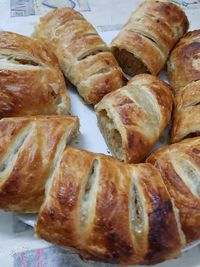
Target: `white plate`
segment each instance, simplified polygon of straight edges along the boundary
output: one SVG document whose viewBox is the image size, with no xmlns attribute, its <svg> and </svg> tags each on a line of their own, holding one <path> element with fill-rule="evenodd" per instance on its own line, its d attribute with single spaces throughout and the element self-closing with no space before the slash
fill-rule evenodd
<svg viewBox="0 0 200 267">
<path fill-rule="evenodd" d="M 36 215 L 32 214 L 17 214 L 18 218 L 25 223 L 30 226 L 34 227 L 36 223 L 36 217 L 37 219 Z M 188 245 L 184 248 L 182 249 L 182 253 L 192 249 L 200 244 L 200 240 L 196 241 L 195 241 Z"/>
<path fill-rule="evenodd" d="M 68 85 L 72 105 L 71 110 L 71 115 L 77 115 L 80 120 L 80 135 L 78 139 L 73 142 L 72 146 L 78 147 L 94 152 L 99 153 L 110 154 L 109 150 L 106 145 L 104 140 L 97 125 L 97 121 L 95 113 L 92 107 L 90 107 L 83 102 L 83 101 L 79 96 L 76 91 L 72 86 L 73 85 Z M 19 219 L 30 226 L 34 227 L 36 220 L 36 215 L 18 214 Z M 169 136 L 170 126 L 168 126 L 163 135 L 153 148 L 152 151 L 167 144 Z M 106 32 L 101 34 L 104 40 L 109 43 L 117 32 Z M 184 252 L 200 244 L 200 240 L 185 247 L 182 252 Z M 166 77 L 165 72 L 161 72 L 160 76 L 163 80 L 167 81 Z"/>
</svg>

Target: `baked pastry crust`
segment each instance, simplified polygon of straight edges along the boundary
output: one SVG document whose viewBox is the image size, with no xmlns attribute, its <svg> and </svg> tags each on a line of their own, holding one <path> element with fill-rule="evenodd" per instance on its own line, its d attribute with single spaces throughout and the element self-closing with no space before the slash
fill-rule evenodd
<svg viewBox="0 0 200 267">
<path fill-rule="evenodd" d="M 164 65 L 171 50 L 177 42 L 187 30 L 188 26 L 188 21 L 185 14 L 178 5 L 167 1 L 161 1 L 149 0 L 143 2 L 131 15 L 128 21 L 124 26 L 119 34 L 114 39 L 112 42 L 112 49 L 115 56 L 123 70 L 131 76 L 141 73 L 147 72 L 156 75 L 161 70 Z"/>
<path fill-rule="evenodd" d="M 188 243 L 196 240 L 200 239 L 200 137 L 195 138 L 187 139 L 179 143 L 167 146 L 162 148 L 158 150 L 149 157 L 147 161 L 155 166 L 160 172 L 171 196 L 174 200 L 176 206 L 179 210 L 180 217 L 183 231 L 184 231 Z"/>
<path fill-rule="evenodd" d="M 126 86 L 111 93 L 106 96 L 97 104 L 95 108 L 99 126 L 102 133 L 113 155 L 119 159 L 126 162 L 132 162 L 136 163 L 141 161 L 149 152 L 152 147 L 156 142 L 169 122 L 173 104 L 173 97 L 170 86 L 156 77 L 149 74 L 140 74 L 131 79 Z"/>
<path fill-rule="evenodd" d="M 111 157 L 100 154 L 96 154 L 86 151 L 68 147 L 65 151 L 60 162 L 48 184 L 45 201 L 40 211 L 36 226 L 36 235 L 41 238 L 63 247 L 64 248 L 71 247 L 76 250 L 79 254 L 85 258 L 108 262 L 124 264 L 154 264 L 170 258 L 176 257 L 179 253 L 181 248 L 184 243 L 184 238 L 180 229 L 177 215 L 161 177 L 158 171 L 151 164 L 130 165 L 122 163 Z"/>
<path fill-rule="evenodd" d="M 67 79 L 76 86 L 81 97 L 88 103 L 93 105 L 100 101 L 104 95 L 124 85 L 123 74 L 117 62 L 108 47 L 98 34 L 94 27 L 78 12 L 69 8 L 62 8 L 51 11 L 40 19 L 40 22 L 33 33 L 33 37 L 49 42 L 54 49 L 59 61 L 59 63 Z"/>
<path fill-rule="evenodd" d="M 18 34 L 10 32 L 5 32 L 1 31 L 0 34 L 0 117 L 7 117 L 24 116 L 39 115 L 62 114 L 68 114 L 70 107 L 70 100 L 67 91 L 63 75 L 59 68 L 57 60 L 49 47 L 42 44 L 40 42 Z"/>
<path fill-rule="evenodd" d="M 167 65 L 167 71 L 168 77 L 173 87 L 176 92 L 181 88 L 184 87 L 191 82 L 194 81 L 200 80 L 200 60 L 199 56 L 200 52 L 200 30 L 194 30 L 184 35 L 173 50 L 169 58 Z"/>
<path fill-rule="evenodd" d="M 79 126 L 79 121 L 77 117 L 61 115 L 55 116 L 45 116 L 27 117 L 5 118 L 0 121 L 0 209 L 3 209 L 7 211 L 13 211 L 29 213 L 37 213 L 44 199 L 45 184 L 47 180 L 54 168 L 67 143 L 69 143 L 77 134 Z"/>
<path fill-rule="evenodd" d="M 186 138 L 191 137 L 199 136 L 200 134 L 200 80 L 192 82 L 189 83 L 189 84 L 182 88 L 180 88 L 176 95 L 175 100 L 175 105 L 173 125 L 171 135 L 171 142 L 174 143 Z"/>
</svg>

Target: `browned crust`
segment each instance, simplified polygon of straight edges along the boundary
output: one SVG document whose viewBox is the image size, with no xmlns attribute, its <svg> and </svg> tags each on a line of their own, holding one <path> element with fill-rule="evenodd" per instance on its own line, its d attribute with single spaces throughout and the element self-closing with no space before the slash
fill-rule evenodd
<svg viewBox="0 0 200 267">
<path fill-rule="evenodd" d="M 1 172 L 0 177 L 0 208 L 9 211 L 13 211 L 33 213 L 38 212 L 39 209 L 44 199 L 44 192 L 45 184 L 51 172 L 54 167 L 56 155 L 63 138 L 67 133 L 71 137 L 67 139 L 69 141 L 77 135 L 79 124 L 77 117 L 63 116 L 59 116 L 44 116 L 21 118 L 7 118 L 0 120 L 0 168 Z M 19 141 L 19 140 L 26 130 L 27 132 L 23 142 L 16 151 L 14 144 Z M 67 143 L 64 143 L 60 153 L 61 153 Z M 5 163 L 5 158 L 9 158 L 9 162 Z M 9 169 L 5 172 L 2 172 L 5 168 Z M 8 156 L 14 155 L 12 159 Z"/>
<path fill-rule="evenodd" d="M 165 83 L 158 78 L 148 74 L 142 74 L 136 76 L 128 82 L 127 86 L 105 96 L 97 106 L 95 107 L 100 129 L 105 136 L 105 134 L 100 122 L 101 118 L 101 111 L 105 110 L 114 122 L 114 126 L 120 133 L 122 140 L 122 148 L 124 156 L 123 159 L 126 162 L 132 162 L 136 163 L 142 161 L 149 151 L 158 139 L 167 125 L 170 119 L 173 103 L 173 97 L 170 86 Z M 138 101 L 134 95 L 130 95 L 136 90 L 143 90 L 144 96 L 140 95 L 139 97 L 140 101 L 145 103 L 145 109 L 136 102 Z M 151 115 L 148 109 L 150 102 L 146 102 L 149 97 L 153 99 L 155 113 Z M 115 150 L 111 152 L 116 156 Z M 143 100 L 145 93 L 147 97 Z"/>
<path fill-rule="evenodd" d="M 112 49 L 114 54 L 120 65 L 125 72 L 127 71 L 126 62 L 121 60 L 122 55 L 120 55 L 121 51 L 127 51 L 131 57 L 130 61 L 136 61 L 136 62 L 132 67 L 132 69 L 130 65 L 127 75 L 133 76 L 136 74 L 142 73 L 141 71 L 149 72 L 155 75 L 160 71 L 165 62 L 165 57 L 156 45 L 150 40 L 144 36 L 129 30 L 125 29 L 121 31 L 117 37 L 112 41 Z M 140 62 L 138 67 L 137 61 Z M 140 67 L 142 64 L 142 68 Z"/>
<path fill-rule="evenodd" d="M 100 154 L 96 154 L 82 150 L 68 147 L 65 151 L 59 166 L 54 175 L 53 181 L 47 194 L 45 202 L 40 211 L 36 227 L 36 235 L 48 241 L 63 247 L 72 247 L 81 255 L 85 258 L 108 262 L 124 264 L 153 264 L 177 256 L 180 251 L 182 244 L 179 233 L 171 200 L 159 173 L 155 168 L 149 164 L 132 165 L 124 164 L 111 157 Z M 132 184 L 133 177 L 138 180 L 137 186 L 144 204 L 144 210 L 147 220 L 139 239 L 133 231 L 130 220 L 130 207 Z M 86 224 L 81 223 L 81 209 L 80 209 L 82 198 L 81 193 L 84 191 L 85 181 L 90 171 L 95 160 L 98 164 L 96 191 L 93 194 L 89 204 L 90 206 L 89 218 Z"/>
<path fill-rule="evenodd" d="M 140 170 L 138 179 L 141 187 L 145 196 L 146 209 L 148 213 L 149 226 L 148 233 L 148 249 L 145 254 L 143 264 L 156 264 L 162 260 L 167 260 L 169 255 L 171 254 L 170 258 L 171 257 L 176 257 L 177 253 L 180 249 L 181 243 L 179 235 L 179 231 L 177 231 L 177 223 L 175 217 L 173 205 L 170 197 L 161 177 L 160 173 L 155 170 L 155 168 L 151 168 L 150 164 L 138 164 L 138 169 Z"/>
<path fill-rule="evenodd" d="M 60 8 L 52 11 L 42 17 L 33 35 L 36 38 L 49 42 L 54 48 L 60 65 L 66 77 L 76 86 L 79 93 L 88 104 L 92 104 L 94 105 L 99 102 L 102 97 L 109 92 L 117 89 L 124 85 L 123 74 L 118 64 L 110 50 L 98 34 L 94 27 L 80 14 L 76 11 L 69 8 Z M 107 54 L 106 65 L 105 63 L 105 51 Z M 108 77 L 111 82 L 107 83 Z M 86 63 L 90 60 L 91 64 Z"/>
<path fill-rule="evenodd" d="M 200 30 L 196 30 L 189 32 L 183 36 L 172 52 L 169 59 L 167 66 L 167 71 L 168 77 L 175 91 L 178 91 L 180 88 L 185 86 L 191 82 L 194 81 L 200 80 L 200 70 L 199 66 L 200 62 L 199 56 L 200 52 Z"/>
<path fill-rule="evenodd" d="M 200 79 L 199 81 L 195 81 L 190 83 L 186 86 L 180 89 L 179 90 L 176 95 L 175 100 L 175 106 L 174 115 L 173 126 L 171 134 L 171 142 L 174 143 L 188 137 L 192 137 L 199 136 L 200 134 L 200 115 L 199 117 L 200 111 Z"/>
<path fill-rule="evenodd" d="M 185 14 L 178 5 L 165 1 L 156 1 L 152 0 L 150 1 L 144 1 L 131 15 L 128 21 L 124 26 L 119 34 L 116 36 L 112 42 L 112 47 L 115 55 L 119 61 L 119 63 L 123 70 L 132 76 L 144 72 L 149 72 L 155 75 L 161 70 L 164 65 L 171 50 L 177 42 L 187 30 L 189 24 Z M 134 60 L 140 60 L 139 67 L 142 63 L 146 68 L 138 67 Z M 126 65 L 130 65 L 130 61 L 134 63 L 132 67 Z M 129 56 L 128 62 L 124 59 Z M 127 50 L 127 53 L 123 52 Z"/>
<path fill-rule="evenodd" d="M 146 161 L 152 164 L 160 171 L 166 186 L 171 196 L 174 200 L 176 206 L 179 210 L 182 227 L 187 239 L 187 243 L 200 239 L 200 198 L 195 195 L 192 190 L 192 187 L 186 184 L 183 179 L 183 176 L 179 176 L 175 169 L 173 165 L 173 159 L 176 158 L 181 159 L 179 160 L 184 166 L 184 161 L 187 160 L 194 165 L 200 175 L 200 137 L 195 138 L 187 139 L 179 143 L 167 146 L 158 150 L 151 155 Z M 198 190 L 198 183 L 197 181 L 196 189 Z M 199 177 L 196 178 L 199 179 Z"/>
<path fill-rule="evenodd" d="M 0 62 L 0 117 L 24 116 L 37 115 L 62 114 L 68 114 L 70 107 L 70 100 L 66 88 L 64 78 L 59 68 L 57 60 L 49 47 L 27 37 L 17 34 L 9 32 L 4 32 L 0 31 L 0 52 L 1 58 L 6 58 L 8 62 Z"/>
</svg>

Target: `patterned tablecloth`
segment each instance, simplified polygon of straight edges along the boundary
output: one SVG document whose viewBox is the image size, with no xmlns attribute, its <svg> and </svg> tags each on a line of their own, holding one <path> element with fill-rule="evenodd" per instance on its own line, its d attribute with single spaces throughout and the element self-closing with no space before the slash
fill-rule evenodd
<svg viewBox="0 0 200 267">
<path fill-rule="evenodd" d="M 110 31 L 117 31 L 126 20 L 130 13 L 140 1 L 140 0 L 81 0 L 0 0 L 0 30 L 7 30 L 17 32 L 26 35 L 30 35 L 40 16 L 49 10 L 54 6 L 62 6 L 67 5 L 82 12 L 87 19 L 94 24 L 98 31 L 101 32 L 103 38 L 109 41 Z M 6 213 L 0 210 L 0 267 L 50 267 L 64 267 L 97 266 L 97 264 L 85 262 L 80 259 L 77 255 L 66 252 L 46 242 L 34 238 L 33 228 L 21 222 L 15 214 L 11 213 Z M 160 264 L 159 267 L 200 267 L 200 245 L 190 251 L 183 253 L 179 259 Z M 175 2 L 179 2 L 185 9 L 190 21 L 190 29 L 196 29 L 200 28 L 200 0 L 192 1 L 180 1 L 176 0 Z M 100 266 L 115 267 L 112 265 L 98 264 Z"/>
</svg>

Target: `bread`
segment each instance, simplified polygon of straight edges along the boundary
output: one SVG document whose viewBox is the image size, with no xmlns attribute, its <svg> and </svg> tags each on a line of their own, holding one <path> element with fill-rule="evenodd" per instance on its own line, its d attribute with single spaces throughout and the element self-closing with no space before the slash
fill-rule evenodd
<svg viewBox="0 0 200 267">
<path fill-rule="evenodd" d="M 7 211 L 14 211 L 28 213 L 33 213 L 38 212 L 44 198 L 45 183 L 53 171 L 67 143 L 68 143 L 77 135 L 79 124 L 78 118 L 69 116 L 59 115 L 55 116 L 46 116 L 5 118 L 0 121 L 0 209 L 3 209 Z"/>
<path fill-rule="evenodd" d="M 10 32 L 1 32 L 0 33 L 0 118 L 5 117 L 28 116 L 35 115 L 68 114 L 70 107 L 70 100 L 67 92 L 63 75 L 59 68 L 57 60 L 55 56 L 51 51 L 49 47 L 44 45 L 39 42 L 18 34 Z"/>
<path fill-rule="evenodd" d="M 178 43 L 172 52 L 169 58 L 167 66 L 167 71 L 168 77 L 173 87 L 176 92 L 181 88 L 184 87 L 190 83 L 190 82 L 200 80 L 200 59 L 199 55 L 200 51 L 200 28 L 199 30 L 195 30 L 187 33 Z"/>
<path fill-rule="evenodd" d="M 180 217 L 183 231 L 184 231 L 188 243 L 198 239 L 200 239 L 200 137 L 195 138 L 187 139 L 179 143 L 164 147 L 160 149 L 151 155 L 147 160 L 147 162 L 151 163 L 160 171 L 166 186 L 172 198 L 175 202 L 176 207 L 179 209 Z"/>
<path fill-rule="evenodd" d="M 171 50 L 177 42 L 187 30 L 188 26 L 188 21 L 185 14 L 178 5 L 167 1 L 161 1 L 149 0 L 143 2 L 131 15 L 129 19 L 120 32 L 111 43 L 113 52 L 120 66 L 122 67 L 123 71 L 131 76 L 146 72 L 155 75 L 162 69 L 166 61 Z"/>
<path fill-rule="evenodd" d="M 65 151 L 60 162 L 48 183 L 45 201 L 39 213 L 35 231 L 37 236 L 65 248 L 71 247 L 77 251 L 82 257 L 101 261 L 124 264 L 154 264 L 177 256 L 184 242 L 184 237 L 179 225 L 178 216 L 164 184 L 158 171 L 151 164 L 130 165 L 122 163 L 111 157 L 68 147 Z"/>
<path fill-rule="evenodd" d="M 123 161 L 136 163 L 142 161 L 149 151 L 159 138 L 170 120 L 173 103 L 173 97 L 170 86 L 158 78 L 148 74 L 140 74 L 131 79 L 126 86 L 105 96 L 95 108 L 99 126 L 109 148 L 114 156 Z"/>
<path fill-rule="evenodd" d="M 81 14 L 74 10 L 69 8 L 60 8 L 50 12 L 41 18 L 39 24 L 36 28 L 33 37 L 44 40 L 51 44 L 58 58 L 61 67 L 67 79 L 76 86 L 81 97 L 88 103 L 93 105 L 100 101 L 103 96 L 111 91 L 121 87 L 124 83 L 123 78 L 123 74 L 118 64 L 107 45 L 103 41 L 94 28 Z"/>
<path fill-rule="evenodd" d="M 200 80 L 196 81 L 194 81 L 189 83 L 189 84 L 184 87 L 179 89 L 179 90 L 176 94 L 175 101 L 175 105 L 173 125 L 171 135 L 171 142 L 174 143 L 186 138 L 198 136 L 200 135 Z"/>
</svg>

